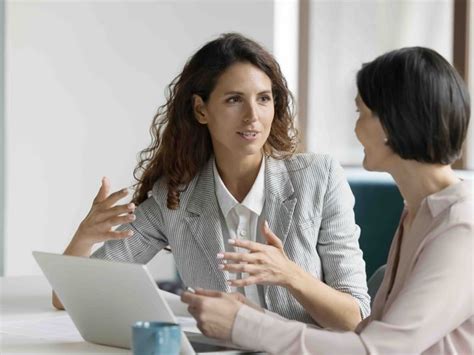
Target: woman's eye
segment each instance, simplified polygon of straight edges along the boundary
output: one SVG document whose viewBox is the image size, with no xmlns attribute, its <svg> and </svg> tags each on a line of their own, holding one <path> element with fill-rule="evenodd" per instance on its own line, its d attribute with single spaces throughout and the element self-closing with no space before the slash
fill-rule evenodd
<svg viewBox="0 0 474 355">
<path fill-rule="evenodd" d="M 260 99 L 262 102 L 268 102 L 272 100 L 270 96 L 264 95 L 266 96 L 261 96 Z"/>
<path fill-rule="evenodd" d="M 234 96 L 229 98 L 226 100 L 228 103 L 236 103 L 241 101 L 240 97 L 238 96 Z"/>
</svg>

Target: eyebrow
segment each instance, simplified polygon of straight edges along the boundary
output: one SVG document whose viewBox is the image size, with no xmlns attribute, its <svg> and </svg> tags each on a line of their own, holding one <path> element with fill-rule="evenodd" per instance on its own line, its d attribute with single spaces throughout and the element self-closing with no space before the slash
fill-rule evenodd
<svg viewBox="0 0 474 355">
<path fill-rule="evenodd" d="M 224 95 L 244 95 L 244 93 L 243 92 L 235 91 L 228 91 L 230 92 L 225 92 Z M 264 90 L 266 91 L 262 91 L 258 93 L 258 95 L 265 94 L 270 94 L 273 92 L 270 90 Z"/>
</svg>

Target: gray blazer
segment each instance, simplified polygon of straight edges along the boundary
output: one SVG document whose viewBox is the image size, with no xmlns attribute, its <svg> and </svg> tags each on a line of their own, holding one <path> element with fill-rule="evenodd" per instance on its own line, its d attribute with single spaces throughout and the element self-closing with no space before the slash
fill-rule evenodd
<svg viewBox="0 0 474 355">
<path fill-rule="evenodd" d="M 359 303 L 362 316 L 366 317 L 370 311 L 370 299 L 367 292 L 365 266 L 358 243 L 360 228 L 355 224 L 353 209 L 354 199 L 342 169 L 336 161 L 327 155 L 298 154 L 284 161 L 266 157 L 265 178 L 265 204 L 261 215 L 268 221 L 270 229 L 282 240 L 287 256 L 305 270 L 335 289 L 352 295 Z M 134 230 L 134 235 L 126 239 L 107 241 L 92 257 L 146 264 L 157 252 L 168 245 L 171 247 L 180 276 L 187 286 L 230 291 L 226 281 L 229 273 L 219 270 L 216 254 L 224 250 L 223 231 L 226 225 L 216 197 L 213 170 L 213 157 L 180 195 L 180 206 L 176 211 L 166 208 L 167 189 L 163 178 L 156 182 L 150 197 L 136 208 L 136 221 L 118 228 Z M 283 286 L 264 286 L 264 297 L 267 308 L 287 318 L 310 323 L 315 322 L 291 294 Z"/>
</svg>

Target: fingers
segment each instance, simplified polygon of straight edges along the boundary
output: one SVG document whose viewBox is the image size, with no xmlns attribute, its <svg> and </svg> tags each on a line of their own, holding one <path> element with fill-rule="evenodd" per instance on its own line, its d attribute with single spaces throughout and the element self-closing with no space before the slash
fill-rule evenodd
<svg viewBox="0 0 474 355">
<path fill-rule="evenodd" d="M 217 254 L 217 259 L 221 259 L 227 261 L 233 261 L 237 263 L 241 262 L 254 263 L 255 263 L 259 261 L 259 255 L 257 254 L 244 253 L 228 252 L 224 252 L 226 253 L 221 253 Z"/>
<path fill-rule="evenodd" d="M 110 182 L 108 178 L 104 177 L 100 188 L 96 196 L 93 201 L 93 205 L 96 206 L 100 205 L 101 207 L 108 208 L 112 207 L 116 202 L 125 197 L 129 194 L 128 188 L 125 188 L 110 194 Z"/>
<path fill-rule="evenodd" d="M 112 217 L 102 222 L 108 230 L 109 229 L 119 225 L 126 224 L 132 222 L 137 218 L 134 214 L 128 214 L 126 215 Z"/>
<path fill-rule="evenodd" d="M 246 278 L 232 280 L 228 280 L 228 284 L 231 286 L 238 287 L 243 287 L 256 284 L 260 284 L 261 282 L 260 278 L 256 276 L 250 276 Z"/>
<path fill-rule="evenodd" d="M 184 291 L 181 295 L 181 301 L 188 304 L 192 307 L 196 307 L 200 305 L 205 299 L 210 298 L 215 298 L 226 297 L 227 293 L 213 290 L 208 290 L 200 288 L 196 288 L 194 293 L 188 291 Z"/>
<path fill-rule="evenodd" d="M 136 207 L 134 203 L 128 203 L 130 204 L 118 205 L 113 207 L 102 212 L 98 220 L 100 222 L 104 221 L 112 217 L 113 217 L 125 214 L 129 214 L 134 212 Z"/>
<path fill-rule="evenodd" d="M 194 300 L 198 299 L 198 295 L 192 293 L 187 291 L 185 291 L 181 294 L 181 298 L 180 296 L 182 302 L 187 304 L 191 306 Z"/>
<path fill-rule="evenodd" d="M 283 244 L 280 238 L 277 237 L 271 230 L 268 225 L 268 223 L 265 219 L 265 222 L 263 223 L 261 231 L 268 244 L 276 247 L 283 250 Z"/>
<path fill-rule="evenodd" d="M 263 251 L 265 250 L 267 246 L 263 244 L 246 240 L 238 239 L 229 239 L 228 241 L 233 247 L 237 247 L 246 249 L 250 251 L 251 252 L 256 252 Z"/>
<path fill-rule="evenodd" d="M 101 186 L 95 198 L 94 199 L 94 203 L 99 203 L 106 199 L 110 192 L 110 182 L 108 178 L 107 177 L 103 177 L 101 181 Z"/>
<path fill-rule="evenodd" d="M 105 240 L 118 239 L 125 239 L 129 237 L 133 236 L 134 232 L 133 230 L 123 230 L 121 231 L 113 231 L 105 232 L 103 236 Z"/>
<path fill-rule="evenodd" d="M 223 296 L 224 293 L 219 291 L 202 289 L 200 288 L 198 288 L 195 290 L 197 295 L 207 296 L 212 297 L 219 297 Z"/>
<path fill-rule="evenodd" d="M 220 264 L 219 267 L 221 270 L 225 270 L 230 272 L 233 273 L 247 273 L 251 275 L 258 273 L 261 271 L 261 267 L 255 265 L 247 264 Z"/>
<path fill-rule="evenodd" d="M 195 308 L 201 304 L 203 299 L 205 299 L 207 296 L 196 294 L 198 293 L 193 293 L 186 291 L 184 291 L 181 295 L 181 301 L 187 304 L 192 308 Z"/>
<path fill-rule="evenodd" d="M 93 204 L 88 214 L 80 224 L 74 236 L 75 240 L 93 244 L 113 239 L 124 239 L 131 236 L 135 233 L 130 230 L 124 230 L 114 231 L 113 228 L 119 225 L 128 224 L 137 218 L 133 213 L 135 210 L 135 205 L 131 203 L 124 205 L 114 206 L 117 201 L 129 194 L 128 189 L 123 189 L 110 194 L 110 181 L 105 176 L 102 180 L 101 186 L 93 202 Z"/>
<path fill-rule="evenodd" d="M 121 199 L 125 197 L 129 194 L 129 192 L 128 188 L 124 188 L 124 189 L 119 190 L 109 195 L 106 199 L 101 202 L 101 206 L 102 204 L 104 208 L 109 208 L 111 207 L 117 202 Z"/>
</svg>

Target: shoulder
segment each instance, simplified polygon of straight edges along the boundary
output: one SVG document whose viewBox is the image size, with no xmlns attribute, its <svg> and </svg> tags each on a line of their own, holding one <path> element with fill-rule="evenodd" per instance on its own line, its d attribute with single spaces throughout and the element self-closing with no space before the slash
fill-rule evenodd
<svg viewBox="0 0 474 355">
<path fill-rule="evenodd" d="M 166 201 L 168 189 L 166 182 L 166 180 L 162 177 L 156 181 L 153 186 L 152 191 L 149 192 L 149 197 L 153 197 L 153 198 L 157 203 L 161 204 L 161 202 Z"/>
<path fill-rule="evenodd" d="M 273 189 L 279 189 L 284 182 L 289 181 L 295 193 L 300 199 L 300 201 L 312 201 L 311 203 L 323 204 L 323 199 L 335 199 L 338 201 L 348 201 L 352 204 L 353 198 L 345 174 L 341 166 L 334 158 L 326 154 L 304 153 L 306 154 L 296 154 L 291 157 L 282 160 L 268 159 L 268 178 L 267 183 L 271 183 Z"/>
<path fill-rule="evenodd" d="M 454 251 L 461 254 L 468 253 L 472 259 L 474 252 L 474 198 L 472 192 L 470 193 L 460 194 L 456 200 L 447 208 L 445 213 L 442 213 L 434 219 L 429 235 L 426 241 L 427 246 L 437 249 L 439 253 Z"/>
<path fill-rule="evenodd" d="M 157 207 L 164 211 L 167 210 L 172 211 L 167 208 L 168 190 L 167 179 L 164 177 L 160 177 L 154 184 L 152 189 L 149 193 L 149 197 L 158 205 Z M 186 186 L 182 186 L 179 198 L 179 206 L 175 211 L 183 210 L 192 195 L 194 190 L 196 190 L 201 173 L 198 173 Z"/>
<path fill-rule="evenodd" d="M 296 154 L 289 158 L 282 160 L 280 164 L 283 168 L 279 169 L 285 174 L 287 174 L 292 181 L 304 183 L 311 183 L 322 186 L 327 186 L 338 183 L 345 180 L 345 175 L 344 171 L 338 162 L 331 156 L 326 154 L 306 153 Z"/>
<path fill-rule="evenodd" d="M 456 221 L 468 223 L 471 227 L 474 225 L 474 221 L 473 217 L 474 213 L 474 195 L 469 195 L 455 202 L 449 209 L 451 219 Z"/>
<path fill-rule="evenodd" d="M 438 219 L 441 226 L 445 229 L 451 229 L 457 227 L 463 228 L 468 230 L 472 233 L 474 229 L 474 221 L 473 217 L 474 213 L 474 181 L 463 181 L 442 192 L 443 196 L 436 195 L 428 201 L 431 212 L 439 215 L 434 219 Z M 437 212 L 442 209 L 446 207 L 446 212 L 444 213 Z"/>
<path fill-rule="evenodd" d="M 457 232 L 456 234 L 462 236 L 466 239 L 466 242 L 472 243 L 474 240 L 474 196 L 471 194 L 466 195 L 459 199 L 449 207 L 447 217 L 444 222 L 446 229 L 451 230 L 455 229 Z"/>
<path fill-rule="evenodd" d="M 472 217 L 473 207 L 473 200 L 470 198 L 461 200 L 450 206 L 446 214 L 441 215 L 439 219 L 435 221 L 435 227 L 429 231 L 419 257 L 422 257 L 433 265 L 442 264 L 445 272 L 454 272 L 460 276 L 470 274 L 469 279 L 472 279 L 473 270 L 472 265 L 474 258 L 474 222 Z"/>
<path fill-rule="evenodd" d="M 313 172 L 318 172 L 322 174 L 328 175 L 334 167 L 338 167 L 339 164 L 334 158 L 327 154 L 307 153 L 298 153 L 300 154 L 295 154 L 288 158 L 282 160 L 286 171 L 290 174 L 295 174 Z M 270 158 L 271 161 L 276 159 Z"/>
</svg>

